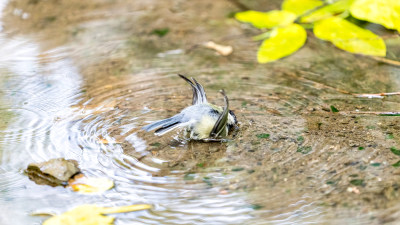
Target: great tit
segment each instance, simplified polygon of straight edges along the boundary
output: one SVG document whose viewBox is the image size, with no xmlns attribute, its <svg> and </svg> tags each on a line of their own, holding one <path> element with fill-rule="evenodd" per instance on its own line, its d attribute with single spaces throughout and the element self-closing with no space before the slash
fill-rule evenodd
<svg viewBox="0 0 400 225">
<path fill-rule="evenodd" d="M 189 79 L 183 75 L 177 74 L 183 79 L 192 87 L 193 94 L 192 101 L 192 105 L 184 109 L 178 114 L 169 118 L 153 122 L 141 128 L 146 131 L 150 131 L 155 130 L 155 135 L 162 135 L 176 128 L 184 128 L 185 136 L 193 140 L 214 141 L 222 141 L 233 128 L 237 129 L 237 119 L 233 111 L 229 110 L 229 101 L 223 90 L 220 91 L 224 98 L 225 106 L 224 108 L 214 105 L 208 102 L 203 86 L 193 78 Z"/>
</svg>

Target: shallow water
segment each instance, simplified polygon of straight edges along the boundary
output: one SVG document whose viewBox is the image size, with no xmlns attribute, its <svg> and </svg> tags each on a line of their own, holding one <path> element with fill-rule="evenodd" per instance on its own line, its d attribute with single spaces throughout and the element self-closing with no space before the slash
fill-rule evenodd
<svg viewBox="0 0 400 225">
<path fill-rule="evenodd" d="M 30 215 L 37 211 L 63 212 L 78 205 L 92 203 L 106 206 L 148 203 L 154 206 L 153 210 L 115 215 L 117 224 L 371 224 L 398 222 L 398 170 L 390 165 L 400 159 L 388 149 L 398 147 L 399 118 L 356 113 L 362 111 L 398 111 L 400 99 L 395 96 L 378 99 L 357 98 L 346 93 L 373 93 L 399 91 L 400 67 L 380 63 L 370 58 L 348 54 L 310 36 L 307 45 L 295 55 L 272 64 L 262 65 L 255 63 L 256 43 L 250 40 L 255 31 L 225 16 L 240 9 L 230 2 L 142 1 L 67 1 L 10 1 L 2 11 L 0 46 L 0 198 L 1 224 L 38 224 L 46 218 Z M 217 90 L 224 88 L 241 125 L 239 136 L 227 143 L 207 143 L 189 142 L 179 139 L 179 131 L 161 138 L 139 129 L 148 122 L 172 116 L 191 103 L 189 87 L 176 73 L 183 73 L 194 77 L 203 84 L 211 101 L 222 106 L 223 100 Z M 110 178 L 115 181 L 115 188 L 100 195 L 82 195 L 60 187 L 37 186 L 22 172 L 29 163 L 58 158 L 76 159 L 85 174 Z M 234 53 L 226 58 L 198 45 L 210 40 L 234 47 Z M 395 59 L 399 38 L 393 34 L 388 40 L 389 56 Z M 255 8 L 279 7 L 277 2 L 260 1 L 248 5 Z M 153 29 L 170 28 L 169 33 L 163 37 L 152 34 Z M 361 178 L 366 184 L 358 187 L 350 182 Z M 340 113 L 327 112 L 332 104 L 339 109 Z M 270 134 L 269 138 L 262 138 L 261 134 Z"/>
</svg>

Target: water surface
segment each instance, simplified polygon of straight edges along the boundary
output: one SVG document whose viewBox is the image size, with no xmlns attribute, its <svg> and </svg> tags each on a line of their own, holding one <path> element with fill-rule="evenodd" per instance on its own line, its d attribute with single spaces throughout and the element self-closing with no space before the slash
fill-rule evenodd
<svg viewBox="0 0 400 225">
<path fill-rule="evenodd" d="M 398 170 L 390 165 L 400 160 L 389 149 L 398 146 L 399 117 L 384 117 L 356 112 L 398 111 L 400 98 L 395 96 L 378 99 L 356 98 L 348 93 L 374 93 L 398 91 L 400 71 L 398 67 L 378 62 L 371 58 L 348 54 L 310 36 L 306 46 L 293 56 L 271 64 L 259 65 L 254 61 L 258 43 L 250 41 L 256 31 L 226 16 L 240 9 L 230 2 L 142 1 L 13 1 L 3 5 L 0 39 L 0 198 L 1 224 L 39 224 L 46 218 L 31 216 L 31 212 L 48 211 L 60 213 L 79 205 L 91 203 L 106 206 L 146 203 L 154 206 L 153 210 L 117 215 L 116 224 L 339 224 L 378 224 L 384 222 L 397 223 L 395 211 L 398 207 Z M 203 84 L 211 102 L 222 105 L 223 101 L 217 90 L 224 88 L 241 125 L 239 136 L 227 143 L 197 143 L 180 139 L 179 130 L 161 138 L 139 129 L 149 122 L 172 116 L 191 103 L 191 88 L 178 77 L 177 72 L 194 77 Z M 115 188 L 102 194 L 85 196 L 60 187 L 37 186 L 22 173 L 29 163 L 43 161 L 59 157 L 77 160 L 84 173 L 92 176 L 107 177 L 115 181 Z M 226 58 L 210 50 L 200 45 L 210 40 L 234 47 L 234 53 Z M 269 9 L 279 6 L 279 1 L 261 1 L 248 7 Z M 388 40 L 389 50 L 395 52 L 398 37 L 394 36 Z M 163 37 L 154 34 L 153 29 L 169 28 L 169 32 Z M 331 104 L 340 109 L 339 113 L 330 112 Z M 363 186 L 353 185 L 356 179 L 363 180 Z"/>
</svg>

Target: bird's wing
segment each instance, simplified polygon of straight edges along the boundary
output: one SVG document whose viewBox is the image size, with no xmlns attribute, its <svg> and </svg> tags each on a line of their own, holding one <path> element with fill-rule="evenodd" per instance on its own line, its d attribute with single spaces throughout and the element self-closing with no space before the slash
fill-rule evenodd
<svg viewBox="0 0 400 225">
<path fill-rule="evenodd" d="M 225 106 L 223 111 L 217 120 L 213 128 L 210 133 L 210 137 L 215 138 L 219 137 L 220 136 L 222 137 L 227 136 L 227 130 L 226 128 L 228 119 L 229 111 L 229 102 L 227 97 L 225 94 L 224 90 L 221 90 L 220 93 L 224 96 Z"/>
<path fill-rule="evenodd" d="M 193 78 L 192 78 L 195 83 L 197 87 L 199 99 L 201 99 L 200 102 L 201 103 L 207 103 L 207 99 L 205 91 L 202 85 L 199 83 Z"/>
<path fill-rule="evenodd" d="M 204 89 L 201 84 L 200 84 L 193 78 L 192 77 L 193 81 L 192 81 L 185 76 L 181 74 L 177 74 L 188 83 L 191 85 L 193 94 L 192 103 L 194 105 L 198 104 L 207 103 L 207 100 L 206 95 Z M 193 82 L 194 80 L 194 84 Z"/>
</svg>

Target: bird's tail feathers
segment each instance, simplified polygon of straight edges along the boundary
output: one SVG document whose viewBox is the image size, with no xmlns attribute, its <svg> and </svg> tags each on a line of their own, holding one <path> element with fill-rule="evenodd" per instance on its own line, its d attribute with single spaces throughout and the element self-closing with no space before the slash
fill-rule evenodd
<svg viewBox="0 0 400 225">
<path fill-rule="evenodd" d="M 178 114 L 178 115 L 173 116 L 173 117 L 162 120 L 157 121 L 147 125 L 142 128 L 144 130 L 148 132 L 149 131 L 151 131 L 157 129 L 155 132 L 157 135 L 162 135 L 172 130 L 182 124 L 181 121 L 181 115 Z"/>
<path fill-rule="evenodd" d="M 173 118 L 168 118 L 166 119 L 161 120 L 157 121 L 156 121 L 147 125 L 141 128 L 144 130 L 148 132 L 158 128 L 164 125 L 164 124 L 168 124 Z"/>
<path fill-rule="evenodd" d="M 172 123 L 165 126 L 163 126 L 155 131 L 155 134 L 159 136 L 163 135 L 168 132 L 171 131 L 176 128 L 182 123 L 178 122 L 174 122 L 176 123 Z"/>
</svg>

